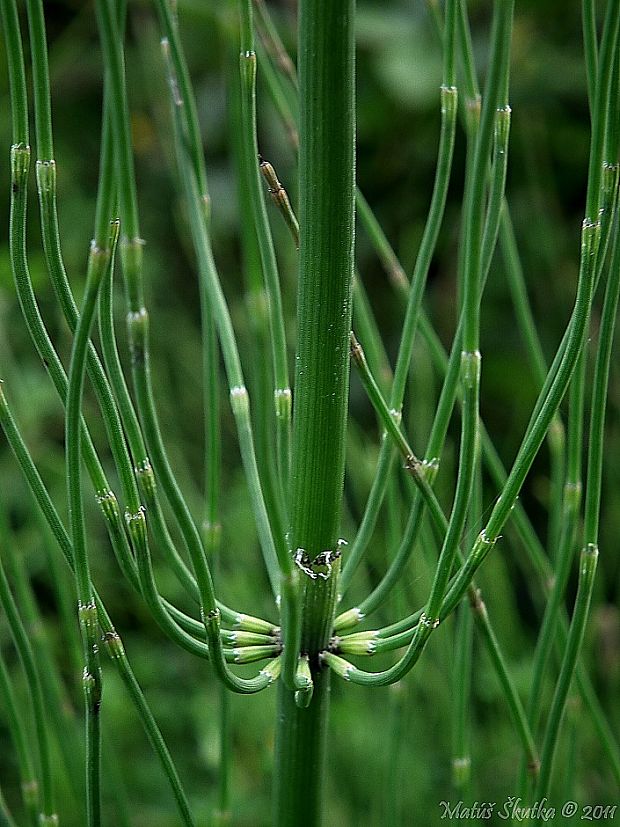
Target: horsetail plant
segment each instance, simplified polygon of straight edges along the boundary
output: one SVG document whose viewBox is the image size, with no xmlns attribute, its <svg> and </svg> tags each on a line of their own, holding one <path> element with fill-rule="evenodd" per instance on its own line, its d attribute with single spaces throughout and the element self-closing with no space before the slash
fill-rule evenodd
<svg viewBox="0 0 620 827">
<path fill-rule="evenodd" d="M 620 750 L 587 671 L 582 648 L 596 588 L 606 409 L 620 280 L 620 237 L 617 199 L 620 122 L 619 2 L 608 0 L 599 38 L 595 4 L 583 0 L 583 27 L 591 138 L 577 287 L 570 317 L 550 367 L 535 323 L 506 191 L 511 110 L 509 99 L 514 0 L 493 0 L 485 88 L 479 92 L 466 0 L 427 3 L 443 52 L 438 98 L 441 119 L 433 190 L 410 279 L 356 181 L 356 0 L 299 0 L 296 61 L 290 55 L 266 0 L 203 4 L 214 28 L 239 57 L 230 78 L 233 144 L 240 194 L 241 242 L 250 319 L 241 327 L 218 267 L 212 227 L 218 206 L 209 193 L 200 115 L 183 43 L 183 4 L 154 0 L 161 40 L 160 69 L 166 85 L 175 184 L 196 269 L 200 314 L 204 476 L 196 514 L 194 491 L 185 491 L 169 448 L 153 340 L 163 334 L 147 309 L 151 260 L 141 232 L 129 86 L 134 70 L 125 48 L 134 18 L 134 3 L 95 0 L 93 15 L 102 57 L 100 158 L 93 233 L 78 302 L 68 275 L 58 210 L 46 24 L 42 0 L 0 0 L 12 114 L 9 245 L 11 273 L 27 330 L 64 409 L 65 501 L 56 502 L 17 421 L 12 387 L 0 388 L 0 426 L 71 577 L 66 582 L 51 565 L 62 611 L 69 582 L 80 634 L 83 704 L 83 756 L 62 716 L 63 678 L 44 644 L 29 641 L 27 626 L 41 623 L 36 597 L 0 506 L 0 605 L 23 669 L 29 696 L 0 650 L 0 697 L 22 784 L 21 822 L 12 816 L 0 783 L 0 821 L 44 825 L 121 823 L 121 815 L 107 816 L 105 787 L 123 783 L 106 769 L 116 761 L 103 742 L 108 656 L 140 720 L 175 801 L 177 824 L 203 824 L 204 803 L 194 805 L 127 657 L 98 582 L 104 552 L 82 471 L 86 469 L 111 550 L 126 583 L 172 646 L 209 664 L 220 708 L 219 779 L 211 813 L 213 823 L 237 823 L 231 772 L 231 694 L 255 695 L 277 684 L 271 821 L 279 826 L 328 824 L 325 813 L 332 676 L 365 687 L 383 687 L 425 669 L 425 648 L 447 639 L 452 665 L 452 778 L 459 796 L 472 795 L 475 733 L 469 722 L 475 687 L 475 634 L 485 648 L 523 759 L 514 787 L 524 802 L 547 800 L 561 740 L 562 722 L 574 682 L 615 782 L 620 787 Z M 483 311 L 498 239 L 517 323 L 539 392 L 511 467 L 506 470 L 483 420 Z M 508 525 L 515 530 L 535 577 L 542 618 L 526 703 L 480 585 L 483 565 Z M 271 600 L 268 618 L 229 607 L 218 597 L 229 559 L 239 557 L 223 494 L 223 377 Z M 424 303 L 454 174 L 461 117 L 465 164 L 456 277 L 456 315 L 451 348 L 447 353 Z M 348 412 L 351 367 L 380 428 L 375 466 L 355 516 L 344 484 L 352 461 Z M 404 314 L 394 354 L 384 339 L 355 256 L 356 213 Z M 43 261 L 72 342 L 66 367 L 62 338 L 47 324 L 33 276 L 26 204 L 34 157 Z M 298 165 L 297 184 L 281 181 L 272 162 L 261 156 L 259 96 L 266 90 Z M 546 439 L 551 453 L 549 519 L 546 548 L 518 497 Z M 396 772 L 406 744 L 406 694 L 392 695 L 386 798 L 381 807 L 391 825 L 402 821 Z M 424 451 L 418 454 L 417 348 L 420 343 L 441 386 Z M 362 595 L 358 581 L 385 514 L 388 555 L 384 571 Z M 410 565 L 428 569 L 428 595 L 414 612 L 400 587 Z M 448 433 L 455 410 L 461 419 L 453 479 L 445 473 Z M 592 377 L 588 358 L 599 283 L 606 281 Z M 116 271 L 123 275 L 127 337 L 119 334 L 115 308 Z M 286 267 L 297 258 L 296 319 L 289 324 Z M 109 450 L 102 450 L 87 394 L 92 384 Z M 563 605 L 579 545 L 578 588 L 571 613 Z M 553 657 L 559 665 L 548 710 L 540 701 Z M 289 232 L 287 255 L 279 253 L 276 209 Z M 72 798 L 60 800 L 63 773 L 71 776 Z M 495 489 L 492 504 L 485 510 L 485 471 Z M 75 648 L 75 629 L 63 622 L 67 651 Z M 457 615 L 453 636 L 434 632 Z M 376 657 L 383 666 L 375 672 L 363 667 L 364 658 Z M 397 605 L 400 618 L 387 624 L 386 605 Z M 22 47 L 22 4 L 30 46 Z M 249 337 L 253 353 L 247 364 L 242 339 Z M 30 144 L 30 102 L 36 142 Z M 562 402 L 568 396 L 566 438 Z M 84 781 L 74 778 L 78 756 Z M 580 468 L 587 443 L 585 482 Z M 589 433 L 583 435 L 589 398 Z"/>
</svg>

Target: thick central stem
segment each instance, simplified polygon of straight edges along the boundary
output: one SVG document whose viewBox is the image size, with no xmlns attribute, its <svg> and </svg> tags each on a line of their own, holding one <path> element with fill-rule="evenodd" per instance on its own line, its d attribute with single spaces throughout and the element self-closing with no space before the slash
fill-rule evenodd
<svg viewBox="0 0 620 827">
<path fill-rule="evenodd" d="M 299 9 L 300 149 L 300 258 L 298 300 L 298 338 L 295 376 L 290 514 L 290 541 L 301 567 L 303 586 L 302 652 L 309 655 L 316 690 L 308 709 L 296 708 L 292 693 L 280 688 L 276 758 L 276 824 L 281 825 L 320 825 L 329 694 L 329 674 L 320 672 L 317 655 L 327 645 L 333 619 L 337 570 L 331 558 L 338 551 L 345 454 L 345 434 L 349 373 L 349 337 L 351 321 L 351 288 L 353 272 L 355 162 L 354 67 L 354 30 L 355 0 L 300 0 Z"/>
</svg>

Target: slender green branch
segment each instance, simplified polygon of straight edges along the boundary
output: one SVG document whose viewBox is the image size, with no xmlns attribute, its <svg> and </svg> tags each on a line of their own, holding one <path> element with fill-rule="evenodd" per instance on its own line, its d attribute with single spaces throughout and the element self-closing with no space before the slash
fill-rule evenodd
<svg viewBox="0 0 620 827">
<path fill-rule="evenodd" d="M 35 736 L 37 744 L 41 791 L 41 799 L 39 805 L 39 820 L 42 825 L 53 827 L 58 824 L 58 816 L 56 812 L 56 798 L 49 730 L 49 718 L 46 711 L 46 703 L 38 665 L 25 627 L 21 618 L 20 612 L 11 592 L 4 568 L 0 562 L 0 603 L 6 616 L 14 643 L 19 655 L 27 679 L 32 706 L 32 711 L 35 724 Z M 29 769 L 26 761 L 23 769 Z M 26 759 L 26 754 L 22 754 L 22 760 Z M 31 779 L 23 778 L 26 783 Z M 0 556 L 0 560 L 4 555 L 4 551 Z"/>
<path fill-rule="evenodd" d="M 588 616 L 598 557 L 598 548 L 593 545 L 587 545 L 582 552 L 580 562 L 579 584 L 565 652 L 550 712 L 547 721 L 541 754 L 541 767 L 536 792 L 539 801 L 547 795 L 552 772 L 559 731 L 565 708 L 567 698 L 583 639 Z"/>
<path fill-rule="evenodd" d="M 604 432 L 607 394 L 611 356 L 620 287 L 620 234 L 616 217 L 615 240 L 604 298 L 593 384 L 588 445 L 588 457 L 586 483 L 584 523 L 584 544 L 597 544 L 598 536 L 604 450 Z"/>
<path fill-rule="evenodd" d="M 240 66 L 242 93 L 242 122 L 246 159 L 255 226 L 265 281 L 272 350 L 274 381 L 274 397 L 277 431 L 278 466 L 282 495 L 287 491 L 290 465 L 290 431 L 292 400 L 288 372 L 286 344 L 278 269 L 266 209 L 259 165 L 256 110 L 256 58 L 254 44 L 251 0 L 240 0 L 241 21 Z"/>
<path fill-rule="evenodd" d="M 35 774 L 34 765 L 30 742 L 21 711 L 17 702 L 8 670 L 3 656 L 0 651 L 0 696 L 9 733 L 17 757 L 21 786 L 22 801 L 31 827 L 37 827 L 39 820 L 39 783 Z"/>
<path fill-rule="evenodd" d="M 81 441 L 80 418 L 88 341 L 96 307 L 98 293 L 106 268 L 110 266 L 110 251 L 92 244 L 89 258 L 84 305 L 77 325 L 72 351 L 67 399 L 66 434 L 67 489 L 78 602 L 78 613 L 82 635 L 84 655 L 83 686 L 86 716 L 86 777 L 87 821 L 89 827 L 99 827 L 101 820 L 100 768 L 101 752 L 100 710 L 102 694 L 102 679 L 98 653 L 97 615 L 87 550 L 81 480 Z"/>
<path fill-rule="evenodd" d="M 457 623 L 455 631 L 454 654 L 454 665 L 452 689 L 455 700 L 452 710 L 452 780 L 455 788 L 461 794 L 468 789 L 471 778 L 471 750 L 470 743 L 471 737 L 470 728 L 471 690 L 473 619 L 472 613 L 466 604 L 462 603 L 457 610 Z"/>
</svg>

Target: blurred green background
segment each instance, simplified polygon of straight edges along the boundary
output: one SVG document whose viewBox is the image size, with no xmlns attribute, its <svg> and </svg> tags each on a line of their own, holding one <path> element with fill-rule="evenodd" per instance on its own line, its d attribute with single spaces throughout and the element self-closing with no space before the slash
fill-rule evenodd
<svg viewBox="0 0 620 827">
<path fill-rule="evenodd" d="M 574 296 L 587 167 L 589 127 L 578 4 L 525 0 L 517 4 L 513 42 L 511 106 L 513 114 L 507 190 L 534 314 L 550 361 L 566 324 Z M 194 263 L 174 180 L 167 88 L 160 56 L 158 26 L 150 3 L 129 3 L 127 62 L 136 161 L 157 401 L 172 462 L 198 519 L 201 515 L 202 459 L 199 307 Z M 410 677 L 395 689 L 366 690 L 334 680 L 326 825 L 440 823 L 440 800 L 459 800 L 451 783 L 450 716 L 453 621 L 443 624 Z M 358 180 L 408 273 L 412 270 L 430 198 L 438 141 L 441 53 L 426 5 L 420 0 L 358 0 Z M 87 498 L 94 576 L 169 745 L 200 823 L 207 823 L 215 804 L 218 767 L 218 689 L 209 668 L 168 643 L 118 572 L 92 498 Z M 100 126 L 101 65 L 92 3 L 45 2 L 49 36 L 61 231 L 68 276 L 80 297 L 94 213 Z M 247 369 L 252 349 L 241 274 L 238 198 L 232 166 L 230 96 L 235 81 L 234 4 L 212 0 L 178 0 L 180 23 L 198 102 L 213 206 L 213 237 L 216 256 Z M 62 409 L 27 336 L 12 285 L 7 244 L 10 125 L 4 50 L 0 58 L 0 192 L 0 366 L 0 375 L 30 448 L 62 514 L 66 517 Z M 586 662 L 615 732 L 620 730 L 620 626 L 617 605 L 619 578 L 620 377 L 616 359 L 612 369 L 596 602 L 586 636 Z M 512 462 L 536 395 L 497 254 L 483 304 L 482 416 L 505 463 Z M 103 717 L 109 752 L 104 793 L 108 824 L 119 824 L 126 805 L 136 827 L 171 827 L 177 823 L 170 793 L 117 677 L 106 662 Z M 0 504 L 16 548 L 26 562 L 44 618 L 44 631 L 66 683 L 66 709 L 81 715 L 80 675 L 61 629 L 46 556 L 58 553 L 45 531 L 4 439 L 0 441 Z M 251 521 L 230 411 L 223 403 L 223 549 L 218 584 L 222 599 L 237 609 L 275 619 Z M 523 698 L 527 697 L 530 663 L 541 614 L 541 591 L 524 562 L 511 526 L 479 577 L 492 619 Z M 519 750 L 502 696 L 484 652 L 476 641 L 474 652 L 472 720 L 472 800 L 502 802 L 515 793 Z M 233 699 L 233 825 L 269 824 L 275 691 Z M 455 325 L 455 280 L 465 146 L 459 127 L 451 192 L 424 303 L 448 348 Z M 353 472 L 347 474 L 344 537 L 351 540 L 369 488 L 378 451 L 378 430 L 359 384 L 352 381 L 350 450 Z M 616 803 L 618 796 L 591 727 L 571 701 L 557 766 L 566 768 L 572 737 L 576 737 L 577 799 L 584 803 Z M 396 353 L 403 310 L 361 228 L 358 234 L 358 263 L 391 358 Z M 406 420 L 415 451 L 422 455 L 440 384 L 422 344 L 416 348 Z M 294 155 L 258 72 L 260 152 L 272 162 L 295 204 Z M 71 340 L 44 273 L 33 185 L 30 214 L 30 265 L 42 312 L 67 365 Z M 430 583 L 429 558 L 421 549 L 372 626 L 385 624 L 421 605 Z M 280 264 L 292 354 L 294 350 L 295 250 L 278 215 L 270 212 Z M 549 489 L 548 461 L 544 447 L 521 496 L 544 543 Z M 350 605 L 378 580 L 394 547 L 384 524 L 379 524 L 365 565 L 355 579 Z M 469 4 L 479 77 L 484 76 L 492 4 L 475 0 Z M 5 721 L 0 709 L 0 780 L 10 805 L 18 800 L 18 779 Z M 270 3 L 284 41 L 294 51 L 295 3 Z M 437 484 L 448 505 L 458 430 L 456 419 Z M 114 475 L 96 407 L 88 388 L 85 412 L 112 480 Z M 68 827 L 83 823 L 75 792 L 65 782 L 61 822 Z M 0 642 L 22 698 L 25 690 L 4 619 L 0 617 Z M 188 605 L 173 577 L 160 567 L 156 572 L 163 591 L 181 605 Z M 564 772 L 556 772 L 553 800 L 562 801 Z M 121 295 L 117 333 L 126 356 Z M 484 505 L 487 510 L 497 493 L 485 480 Z M 400 804 L 389 814 L 385 804 L 396 789 Z M 400 707 L 403 717 L 394 734 L 390 716 Z"/>
</svg>

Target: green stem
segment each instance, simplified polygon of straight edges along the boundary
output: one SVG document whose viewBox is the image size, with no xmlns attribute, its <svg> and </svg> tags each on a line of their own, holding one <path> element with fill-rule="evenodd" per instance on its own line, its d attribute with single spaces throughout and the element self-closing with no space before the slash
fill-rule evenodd
<svg viewBox="0 0 620 827">
<path fill-rule="evenodd" d="M 351 295 L 353 272 L 355 166 L 354 149 L 354 0 L 337 0 L 329 5 L 316 0 L 302 0 L 299 13 L 300 125 L 300 257 L 298 299 L 298 331 L 290 507 L 291 544 L 302 573 L 304 606 L 301 651 L 308 656 L 315 689 L 309 706 L 298 708 L 294 694 L 284 686 L 280 687 L 275 772 L 275 823 L 279 825 L 317 825 L 321 822 L 330 675 L 319 667 L 318 654 L 328 643 L 335 608 L 344 466 L 344 449 L 349 370 L 348 347 L 351 319 Z"/>
<path fill-rule="evenodd" d="M 266 289 L 268 314 L 271 337 L 274 383 L 274 398 L 277 432 L 277 449 L 280 486 L 283 498 L 288 486 L 290 459 L 290 431 L 292 399 L 288 374 L 286 345 L 280 286 L 274 247 L 268 220 L 259 164 L 256 109 L 256 56 L 254 49 L 251 0 L 241 0 L 242 36 L 240 46 L 240 68 L 242 92 L 242 122 L 244 141 L 245 159 L 254 219 Z"/>
<path fill-rule="evenodd" d="M 294 694 L 287 689 L 283 682 L 279 682 L 278 699 L 278 717 L 282 722 L 279 727 L 276 742 L 274 785 L 274 824 L 307 827 L 323 824 L 322 802 L 324 797 L 325 765 L 330 697 L 330 670 L 322 670 L 314 674 L 314 689 L 311 702 L 306 709 L 297 705 Z M 283 725 L 294 732 L 294 737 L 286 737 L 282 732 Z"/>
<path fill-rule="evenodd" d="M 27 680 L 35 726 L 35 735 L 38 749 L 41 787 L 41 798 L 39 810 L 40 824 L 53 827 L 59 823 L 55 805 L 54 777 L 52 766 L 49 732 L 49 720 L 46 710 L 46 702 L 39 670 L 41 665 L 37 664 L 29 637 L 10 589 L 3 565 L 0 561 L 0 603 L 6 616 L 14 643 L 19 655 Z M 0 559 L 5 555 L 1 552 Z"/>
<path fill-rule="evenodd" d="M 86 717 L 86 778 L 87 822 L 90 827 L 99 827 L 101 823 L 101 801 L 100 778 L 101 744 L 100 715 L 102 683 L 98 652 L 97 615 L 86 545 L 86 535 L 81 480 L 81 443 L 80 416 L 85 374 L 87 348 L 96 308 L 98 294 L 105 271 L 110 265 L 110 251 L 92 244 L 89 258 L 84 305 L 77 325 L 70 364 L 66 422 L 67 488 L 78 601 L 78 612 L 82 634 L 84 657 L 83 685 Z"/>
<path fill-rule="evenodd" d="M 548 793 L 560 726 L 563 718 L 566 701 L 576 666 L 587 623 L 599 551 L 595 545 L 586 545 L 581 554 L 578 591 L 569 630 L 568 640 L 550 712 L 547 721 L 541 754 L 541 767 L 536 792 L 537 801 L 543 799 Z"/>
<path fill-rule="evenodd" d="M 37 827 L 39 820 L 39 784 L 35 775 L 34 762 L 31 752 L 31 747 L 21 711 L 18 706 L 10 677 L 1 650 L 0 653 L 0 698 L 4 711 L 4 719 L 8 725 L 9 733 L 16 753 L 19 771 L 23 804 L 31 827 Z"/>
<path fill-rule="evenodd" d="M 616 218 L 615 236 L 612 255 L 604 298 L 593 384 L 588 445 L 588 457 L 586 483 L 584 525 L 584 544 L 596 544 L 598 539 L 604 448 L 604 432 L 607 394 L 611 356 L 620 286 L 620 234 Z"/>
<path fill-rule="evenodd" d="M 454 660 L 452 690 L 455 701 L 452 710 L 453 729 L 452 734 L 452 781 L 456 791 L 462 797 L 465 791 L 469 791 L 471 780 L 471 720 L 470 722 L 472 659 L 473 619 L 471 609 L 463 602 L 456 611 L 456 626 L 454 646 Z"/>
</svg>

